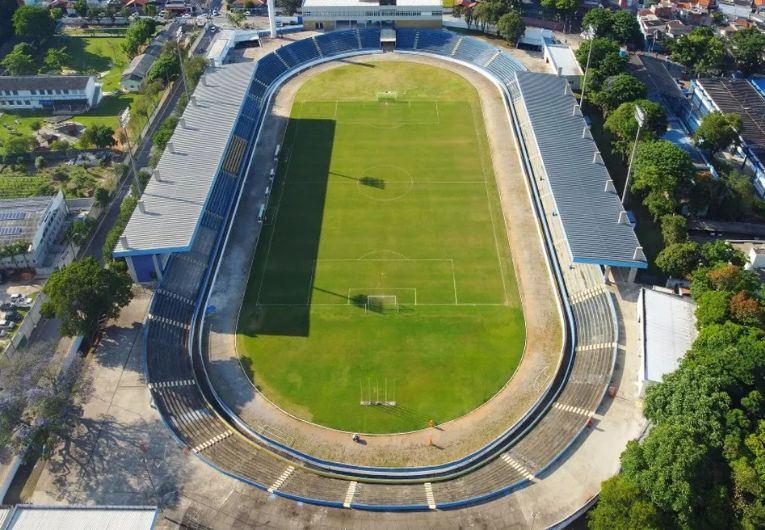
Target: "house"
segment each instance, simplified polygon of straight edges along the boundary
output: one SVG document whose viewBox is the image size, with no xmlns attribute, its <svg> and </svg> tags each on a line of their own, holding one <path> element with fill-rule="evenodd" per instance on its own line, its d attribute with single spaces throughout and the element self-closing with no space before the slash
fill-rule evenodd
<svg viewBox="0 0 765 530">
<path fill-rule="evenodd" d="M 120 86 L 124 92 L 137 92 L 142 89 L 146 77 L 151 67 L 157 59 L 160 54 L 149 53 L 145 52 L 133 58 L 127 68 L 123 71 L 120 82 Z"/>
<path fill-rule="evenodd" d="M 7 268 L 35 267 L 42 264 L 56 241 L 67 216 L 68 210 L 63 194 L 60 190 L 55 196 L 42 196 L 19 199 L 0 199 L 0 249 L 13 248 L 8 245 L 23 243 L 27 252 L 0 257 L 0 266 Z"/>
<path fill-rule="evenodd" d="M 39 109 L 51 111 L 55 114 L 67 113 L 68 114 L 85 112 L 99 103 L 102 97 L 101 84 L 96 83 L 94 76 L 58 76 L 38 75 L 36 76 L 0 76 L 0 111 L 31 109 Z"/>
<path fill-rule="evenodd" d="M 551 73 L 566 78 L 573 89 L 578 91 L 581 87 L 581 80 L 583 72 L 578 62 L 572 49 L 567 44 L 549 44 L 545 42 L 543 46 L 544 59 L 549 66 Z"/>
</svg>

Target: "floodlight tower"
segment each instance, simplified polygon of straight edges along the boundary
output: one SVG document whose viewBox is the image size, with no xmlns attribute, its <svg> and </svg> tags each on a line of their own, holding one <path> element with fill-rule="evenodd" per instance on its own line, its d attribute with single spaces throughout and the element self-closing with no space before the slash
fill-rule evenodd
<svg viewBox="0 0 765 530">
<path fill-rule="evenodd" d="M 270 38 L 276 38 L 277 34 L 276 30 L 275 11 L 275 0 L 267 0 L 267 5 L 269 21 L 270 29 Z"/>
</svg>

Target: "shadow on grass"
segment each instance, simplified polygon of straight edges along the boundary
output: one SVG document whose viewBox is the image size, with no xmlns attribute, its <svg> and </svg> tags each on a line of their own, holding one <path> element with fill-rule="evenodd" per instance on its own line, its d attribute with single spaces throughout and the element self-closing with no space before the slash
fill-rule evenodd
<svg viewBox="0 0 765 530">
<path fill-rule="evenodd" d="M 113 64 L 117 64 L 121 52 L 119 49 L 119 44 L 104 40 L 105 45 L 110 48 L 111 56 L 101 55 L 94 53 L 86 48 L 90 38 L 82 37 L 67 37 L 59 40 L 56 45 L 61 46 L 65 45 L 71 57 L 69 65 L 72 68 L 82 72 L 101 72 L 112 69 Z"/>
<path fill-rule="evenodd" d="M 310 326 L 309 317 L 310 305 L 313 294 L 316 263 L 318 254 L 336 124 L 334 120 L 290 118 L 287 129 L 285 145 L 290 146 L 282 150 L 279 171 L 272 195 L 275 199 L 276 216 L 263 230 L 257 247 L 255 266 L 249 282 L 240 320 L 241 332 L 248 336 L 267 335 L 294 336 L 308 336 Z M 331 293 L 345 299 L 345 294 Z M 284 173 L 289 167 L 289 177 Z"/>
</svg>

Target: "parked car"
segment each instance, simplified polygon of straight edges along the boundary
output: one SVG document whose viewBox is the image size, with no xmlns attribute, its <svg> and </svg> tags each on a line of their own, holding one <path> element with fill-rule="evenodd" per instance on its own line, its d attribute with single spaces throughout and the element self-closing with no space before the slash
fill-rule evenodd
<svg viewBox="0 0 765 530">
<path fill-rule="evenodd" d="M 15 303 L 24 300 L 25 296 L 23 294 L 19 293 L 11 293 L 9 298 L 11 303 Z"/>
<path fill-rule="evenodd" d="M 19 313 L 15 311 L 9 311 L 5 313 L 5 319 L 14 322 L 20 322 L 23 320 L 24 316 Z"/>
<path fill-rule="evenodd" d="M 7 331 L 3 329 L 0 329 L 0 338 L 6 337 L 7 335 Z"/>
<path fill-rule="evenodd" d="M 17 308 L 23 308 L 27 309 L 31 307 L 34 301 L 31 297 L 27 297 L 23 299 L 15 302 L 13 302 L 14 307 Z"/>
<path fill-rule="evenodd" d="M 10 311 L 15 309 L 15 305 L 9 302 L 5 302 L 1 304 L 0 305 L 0 311 Z"/>
<path fill-rule="evenodd" d="M 13 329 L 16 327 L 16 323 L 10 320 L 4 319 L 6 320 L 0 320 L 0 328 L 5 329 Z"/>
</svg>

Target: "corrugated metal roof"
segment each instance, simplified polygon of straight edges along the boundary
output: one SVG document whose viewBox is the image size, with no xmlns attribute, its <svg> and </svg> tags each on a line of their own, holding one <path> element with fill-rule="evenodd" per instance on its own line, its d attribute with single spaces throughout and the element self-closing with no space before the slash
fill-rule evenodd
<svg viewBox="0 0 765 530">
<path fill-rule="evenodd" d="M 642 292 L 644 297 L 645 353 L 645 378 L 650 381 L 660 382 L 663 376 L 676 370 L 685 353 L 689 350 L 698 333 L 695 327 L 694 311 L 695 307 L 690 299 L 646 289 Z"/>
<path fill-rule="evenodd" d="M 581 113 L 575 112 L 576 100 L 570 90 L 566 79 L 552 75 L 528 72 L 517 72 L 516 77 L 541 155 L 549 184 L 574 262 L 645 268 L 647 264 L 641 249 L 636 256 L 639 243 L 631 225 L 618 222 L 623 211 L 619 195 L 606 191 L 606 184 L 611 178 L 604 164 L 593 162 L 598 151 L 594 141 L 583 134 L 586 124 Z"/>
<path fill-rule="evenodd" d="M 92 76 L 62 75 L 55 76 L 43 75 L 36 75 L 34 76 L 0 76 L 0 90 L 35 90 L 56 89 L 85 90 L 89 81 Z"/>
<path fill-rule="evenodd" d="M 256 62 L 231 64 L 207 71 L 195 90 L 182 116 L 184 125 L 179 123 L 156 168 L 160 179 L 151 178 L 141 198 L 144 208 L 136 208 L 123 234 L 128 241 L 125 247 L 120 240 L 114 252 L 115 256 L 164 253 L 189 250 L 204 205 L 219 168 L 256 64 Z"/>
<path fill-rule="evenodd" d="M 128 506 L 61 506 L 19 505 L 14 507 L 2 526 L 3 530 L 67 530 L 78 529 L 121 530 L 149 530 L 154 528 L 158 511 L 157 507 L 138 506 L 134 507 Z"/>
</svg>

